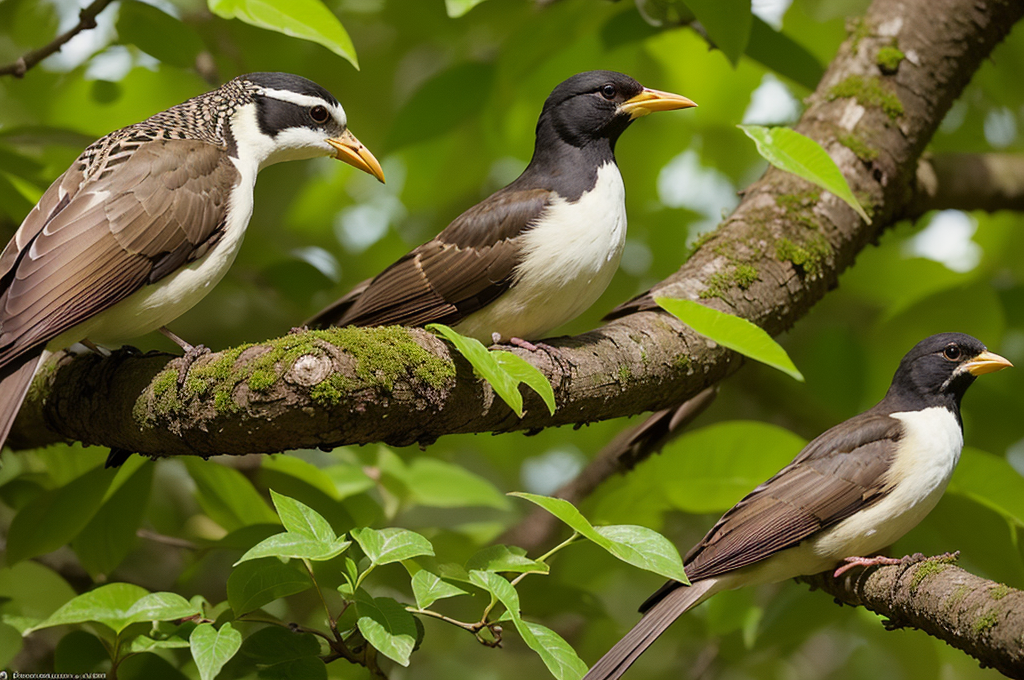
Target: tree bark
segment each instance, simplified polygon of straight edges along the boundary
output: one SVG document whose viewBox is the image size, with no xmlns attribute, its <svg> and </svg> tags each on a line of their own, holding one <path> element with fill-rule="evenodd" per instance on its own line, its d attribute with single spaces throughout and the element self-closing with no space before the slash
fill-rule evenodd
<svg viewBox="0 0 1024 680">
<path fill-rule="evenodd" d="M 63 438 L 159 455 L 271 452 L 304 447 L 383 442 L 399 445 L 430 442 L 447 433 L 525 430 L 611 418 L 671 407 L 725 378 L 742 364 L 738 355 L 706 341 L 668 315 L 657 312 L 649 294 L 619 309 L 618 319 L 588 334 L 551 341 L 552 351 L 518 352 L 552 380 L 559 406 L 552 417 L 532 393 L 526 394 L 527 415 L 519 420 L 440 340 L 419 329 L 348 329 L 334 333 L 306 333 L 203 357 L 179 386 L 165 356 L 65 359 L 40 377 L 11 438 L 11 443 L 30 447 Z M 977 68 L 1024 12 L 1024 4 L 1011 0 L 876 0 L 855 33 L 841 47 L 796 128 L 827 148 L 872 217 L 867 226 L 846 204 L 791 175 L 772 169 L 747 190 L 739 207 L 676 273 L 656 286 L 652 294 L 692 299 L 753 321 L 774 335 L 787 330 L 836 284 L 838 277 L 881 229 L 913 211 L 919 157 L 943 117 Z M 894 73 L 877 65 L 877 49 L 895 44 L 906 56 Z M 757 278 L 736 276 L 739 266 Z"/>
</svg>

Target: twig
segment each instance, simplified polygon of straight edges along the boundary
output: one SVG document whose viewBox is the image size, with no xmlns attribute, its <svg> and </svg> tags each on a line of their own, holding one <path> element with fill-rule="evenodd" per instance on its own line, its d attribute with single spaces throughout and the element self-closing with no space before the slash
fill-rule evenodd
<svg viewBox="0 0 1024 680">
<path fill-rule="evenodd" d="M 190 550 L 200 550 L 203 546 L 188 540 L 165 535 L 146 529 L 139 528 L 136 532 L 137 537 L 165 545 Z"/>
<path fill-rule="evenodd" d="M 0 76 L 7 75 L 12 75 L 17 78 L 22 78 L 26 72 L 47 57 L 61 50 L 64 44 L 83 31 L 95 28 L 97 15 L 105 9 L 114 0 L 96 0 L 79 12 L 79 21 L 75 26 L 55 38 L 48 44 L 24 54 L 12 63 L 0 67 Z"/>
</svg>

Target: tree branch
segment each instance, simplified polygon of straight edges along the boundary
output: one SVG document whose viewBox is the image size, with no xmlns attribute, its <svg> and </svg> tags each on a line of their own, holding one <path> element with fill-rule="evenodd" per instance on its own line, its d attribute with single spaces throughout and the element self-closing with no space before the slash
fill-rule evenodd
<svg viewBox="0 0 1024 680">
<path fill-rule="evenodd" d="M 79 11 L 79 22 L 69 30 L 53 39 L 50 43 L 25 54 L 12 63 L 0 67 L 0 76 L 11 75 L 17 78 L 23 77 L 27 71 L 49 56 L 59 51 L 69 41 L 81 32 L 95 28 L 97 15 L 105 9 L 114 0 L 95 0 L 91 4 Z"/>
<path fill-rule="evenodd" d="M 992 212 L 1000 210 L 1024 211 L 1024 155 L 1014 154 L 950 154 L 937 155 L 923 160 L 918 165 L 915 196 L 908 206 L 906 217 L 917 217 L 930 210 L 954 209 L 968 211 L 976 210 Z"/>
<path fill-rule="evenodd" d="M 1024 678 L 1024 647 L 1019 639 L 1024 628 L 1024 592 L 974 575 L 942 560 L 935 558 L 915 563 L 853 570 L 836 579 L 828 573 L 798 579 L 833 596 L 838 603 L 864 607 L 888 618 L 886 628 L 914 627 L 942 640 L 1011 678 Z"/>
<path fill-rule="evenodd" d="M 62 358 L 58 370 L 45 371 L 37 380 L 10 441 L 25 447 L 65 438 L 157 455 L 275 452 L 295 448 L 383 442 L 399 445 L 430 442 L 448 433 L 526 430 L 611 418 L 674 407 L 733 373 L 742 363 L 737 354 L 708 343 L 668 315 L 657 312 L 648 294 L 617 310 L 618 319 L 588 334 L 550 341 L 554 351 L 517 352 L 545 373 L 555 388 L 559 409 L 550 417 L 535 394 L 526 394 L 526 417 L 518 420 L 444 343 L 420 329 L 345 329 L 297 334 L 255 346 L 224 351 L 199 360 L 181 387 L 167 355 Z M 944 115 L 984 59 L 1024 12 L 1024 5 L 1014 0 L 907 0 L 898 4 L 876 0 L 865 18 L 866 33 L 843 43 L 796 128 L 822 144 L 831 154 L 875 221 L 867 226 L 844 202 L 774 168 L 747 190 L 738 208 L 677 272 L 654 288 L 655 294 L 693 299 L 753 321 L 774 335 L 787 330 L 835 285 L 839 275 L 883 228 L 906 214 L 915 194 L 918 158 Z M 895 43 L 907 56 L 894 74 L 883 74 L 876 62 L 877 50 Z M 865 162 L 847 146 L 853 137 L 873 158 Z M 739 265 L 756 272 L 756 280 L 735 276 Z M 943 20 L 914 21 L 923 14 Z"/>
</svg>

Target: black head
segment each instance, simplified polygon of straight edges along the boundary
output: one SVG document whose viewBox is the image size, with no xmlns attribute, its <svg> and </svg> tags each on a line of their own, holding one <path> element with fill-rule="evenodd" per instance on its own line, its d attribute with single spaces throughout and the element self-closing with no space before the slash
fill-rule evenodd
<svg viewBox="0 0 1024 680">
<path fill-rule="evenodd" d="M 920 342 L 904 356 L 894 376 L 893 381 L 886 398 L 897 411 L 945 405 L 958 412 L 961 399 L 969 386 L 973 383 L 977 376 L 1011 366 L 1009 361 L 987 350 L 979 340 L 963 333 L 942 333 L 930 337 Z"/>
<path fill-rule="evenodd" d="M 323 87 L 303 77 L 287 73 L 259 72 L 241 76 L 237 79 L 258 87 L 252 96 L 257 106 L 257 121 L 263 134 L 274 137 L 286 130 L 298 128 L 308 128 L 326 130 L 336 136 L 345 130 L 347 123 L 345 112 L 335 97 Z"/>
<path fill-rule="evenodd" d="M 545 102 L 538 124 L 538 138 L 547 126 L 563 141 L 573 146 L 584 147 L 596 141 L 606 140 L 612 149 L 620 134 L 638 117 L 654 111 L 693 107 L 693 102 L 677 95 L 647 89 L 628 75 L 611 71 L 587 71 L 573 76 L 556 86 Z"/>
</svg>

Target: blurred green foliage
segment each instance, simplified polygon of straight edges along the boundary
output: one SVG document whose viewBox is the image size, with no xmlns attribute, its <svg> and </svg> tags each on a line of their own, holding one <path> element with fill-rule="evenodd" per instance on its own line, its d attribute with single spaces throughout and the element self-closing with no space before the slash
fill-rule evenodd
<svg viewBox="0 0 1024 680">
<path fill-rule="evenodd" d="M 571 334 L 593 327 L 607 310 L 677 269 L 697 237 L 737 203 L 736 194 L 766 167 L 737 124 L 788 124 L 868 0 L 778 0 L 752 3 L 759 16 L 732 24 L 711 17 L 717 3 L 579 0 L 327 0 L 324 4 L 351 40 L 361 71 L 323 45 L 219 16 L 200 0 L 121 1 L 106 9 L 95 28 L 20 79 L 0 78 L 0 240 L 6 241 L 45 188 L 94 139 L 249 71 L 295 72 L 322 83 L 342 100 L 355 134 L 384 162 L 387 186 L 328 159 L 273 167 L 262 173 L 246 243 L 230 274 L 200 305 L 173 324 L 181 336 L 217 349 L 277 336 L 441 229 L 463 210 L 515 177 L 531 156 L 536 117 L 549 89 L 574 72 L 604 67 L 630 73 L 647 86 L 686 94 L 701 108 L 642 119 L 621 138 L 616 151 L 627 189 L 630 232 L 621 270 L 595 308 L 562 330 Z M 243 602 L 231 566 L 245 551 L 281 531 L 268 490 L 295 498 L 322 516 L 339 536 L 356 527 L 403 527 L 424 535 L 444 561 L 464 564 L 528 511 L 502 494 L 513 489 L 549 495 L 624 425 L 608 422 L 525 435 L 445 437 L 425 451 L 377 446 L 225 460 L 131 461 L 119 472 L 101 470 L 106 451 L 70 445 L 1 456 L 0 523 L 7 540 L 0 580 L 0 666 L 26 671 L 88 672 L 110 662 L 94 630 L 64 627 L 41 630 L 25 645 L 17 633 L 47 618 L 77 594 L 107 583 L 201 599 L 215 630 L 242 632 L 241 648 L 217 676 L 365 678 L 365 670 L 342 661 L 316 667 L 308 637 L 230 620 L 229 601 Z M 1024 227 L 1020 215 L 948 212 L 897 225 L 863 253 L 834 290 L 780 342 L 807 379 L 802 384 L 753 361 L 724 385 L 719 399 L 686 436 L 634 474 L 609 481 L 580 507 L 594 523 L 638 524 L 662 531 L 685 553 L 725 508 L 792 457 L 802 442 L 879 400 L 902 353 L 928 333 L 967 331 L 1019 365 L 1024 361 Z M 992 678 L 994 672 L 917 631 L 885 632 L 873 614 L 841 607 L 793 582 L 719 596 L 680 619 L 630 674 L 647 679 L 693 677 L 699 658 L 714 678 Z M 663 579 L 619 562 L 596 545 L 585 543 L 557 555 L 549 575 L 523 580 L 517 593 L 525 618 L 508 626 L 503 649 L 490 649 L 452 625 L 425 618 L 423 642 L 393 678 L 543 678 L 544 664 L 510 628 L 532 626 L 535 641 L 554 630 L 591 663 L 636 620 L 635 608 Z M 1017 370 L 979 380 L 963 405 L 968 450 L 940 507 L 895 547 L 895 553 L 962 550 L 961 564 L 981 575 L 1023 587 L 1024 432 L 1014 414 L 1024 408 L 1024 372 Z M 980 69 L 931 142 L 931 152 L 1022 151 L 1024 38 L 1019 28 Z M 0 1 L 0 63 L 8 63 L 75 22 L 78 6 L 69 0 Z M 167 623 L 132 623 L 126 628 L 156 642 L 120 666 L 120 678 L 198 678 L 217 664 L 213 655 L 198 665 Z M 263 608 L 267 615 L 311 627 L 323 626 L 323 605 L 293 570 Z M 387 598 L 411 605 L 418 598 L 402 565 L 382 565 L 367 583 L 374 602 Z M 348 571 L 329 560 L 311 568 L 329 606 L 338 611 Z M 431 604 L 453 618 L 471 620 L 485 603 L 479 592 Z M 701 15 L 737 64 L 684 24 Z M 274 644 L 294 650 L 294 658 L 268 672 Z M 171 349 L 156 335 L 136 344 Z M 356 606 L 338 624 L 358 627 Z"/>
</svg>

